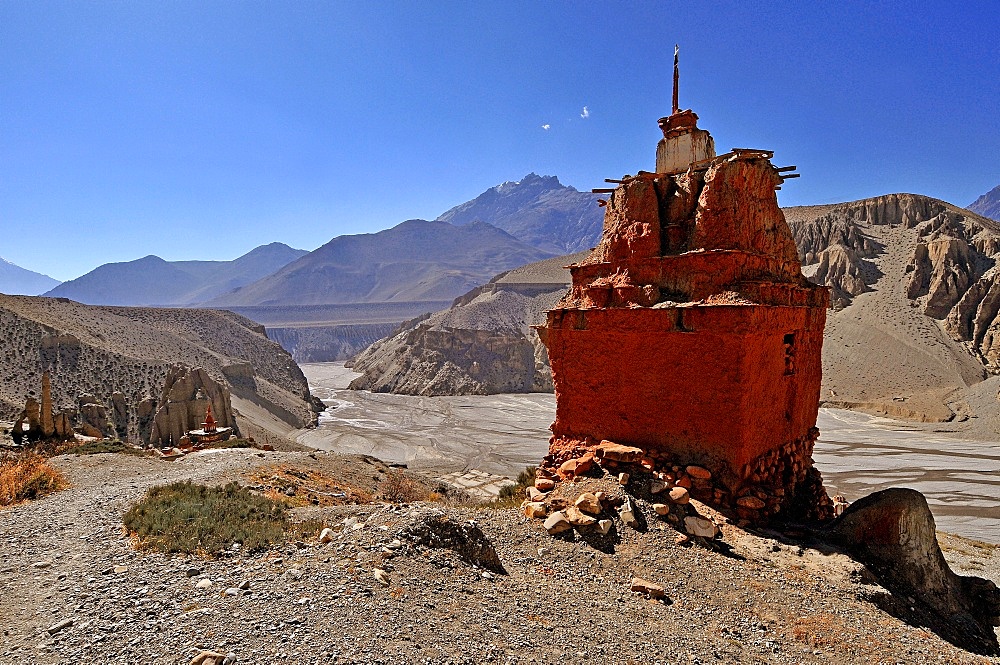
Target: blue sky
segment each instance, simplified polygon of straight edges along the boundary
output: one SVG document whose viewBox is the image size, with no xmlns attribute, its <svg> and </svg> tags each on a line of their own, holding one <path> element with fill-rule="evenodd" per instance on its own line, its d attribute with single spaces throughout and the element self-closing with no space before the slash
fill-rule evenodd
<svg viewBox="0 0 1000 665">
<path fill-rule="evenodd" d="M 310 250 L 339 234 L 377 231 L 409 218 L 430 218 L 496 184 L 537 171 L 583 190 L 653 165 L 658 117 L 669 112 L 672 44 L 681 43 L 681 106 L 694 109 L 722 152 L 733 146 L 773 148 L 778 163 L 798 165 L 803 176 L 779 192 L 781 205 L 827 203 L 899 191 L 918 192 L 963 205 L 1000 183 L 1000 19 L 996 3 L 606 2 L 569 1 L 493 2 L 59 2 L 2 0 L 0 15 L 0 256 L 60 279 L 73 278 L 103 263 L 156 254 L 166 259 L 229 259 L 274 240 Z"/>
</svg>

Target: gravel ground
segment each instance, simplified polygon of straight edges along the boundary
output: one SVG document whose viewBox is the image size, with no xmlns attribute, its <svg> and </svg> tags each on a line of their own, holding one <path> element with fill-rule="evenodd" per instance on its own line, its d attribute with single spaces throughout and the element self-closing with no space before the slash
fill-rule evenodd
<svg viewBox="0 0 1000 665">
<path fill-rule="evenodd" d="M 73 487 L 43 499 L 0 511 L 0 616 L 4 617 L 0 663 L 187 663 L 204 648 L 233 654 L 235 663 L 841 663 L 1000 663 L 961 651 L 925 629 L 905 624 L 863 598 L 877 598 L 882 589 L 861 583 L 860 567 L 842 555 L 821 553 L 723 526 L 723 540 L 733 548 L 726 554 L 676 543 L 677 531 L 648 511 L 646 533 L 620 526 L 597 548 L 577 538 L 555 538 L 513 509 L 378 504 L 301 509 L 303 516 L 320 517 L 336 531 L 331 543 L 293 543 L 265 553 L 232 552 L 216 560 L 138 552 L 120 529 L 122 515 L 151 485 L 186 478 L 213 483 L 240 477 L 259 464 L 290 463 L 335 466 L 355 479 L 378 477 L 366 463 L 329 454 L 277 453 L 231 450 L 190 456 L 172 463 L 149 458 L 109 455 L 55 458 Z M 459 524 L 473 520 L 494 545 L 506 572 L 494 573 L 470 563 L 451 550 L 416 545 L 401 531 L 421 516 L 440 509 Z M 974 573 L 997 579 L 997 551 L 958 539 L 945 548 L 950 558 L 970 565 Z M 633 575 L 663 585 L 668 600 L 655 602 L 628 590 Z M 614 489 L 609 482 L 595 479 L 593 489 Z M 385 584 L 374 577 L 376 568 L 387 572 Z"/>
</svg>

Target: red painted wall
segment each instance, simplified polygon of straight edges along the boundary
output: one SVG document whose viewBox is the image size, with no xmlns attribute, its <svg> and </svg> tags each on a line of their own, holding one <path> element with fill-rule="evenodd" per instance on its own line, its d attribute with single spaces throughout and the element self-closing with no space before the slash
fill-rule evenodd
<svg viewBox="0 0 1000 665">
<path fill-rule="evenodd" d="M 557 437 L 606 439 L 651 449 L 662 448 L 719 471 L 725 466 L 733 474 L 760 454 L 806 435 L 816 422 L 821 378 L 821 348 L 825 308 L 754 305 L 686 305 L 667 308 L 552 310 L 542 334 L 548 346 L 556 388 L 557 410 L 553 431 Z M 793 333 L 794 373 L 786 374 L 786 349 L 784 335 Z"/>
</svg>

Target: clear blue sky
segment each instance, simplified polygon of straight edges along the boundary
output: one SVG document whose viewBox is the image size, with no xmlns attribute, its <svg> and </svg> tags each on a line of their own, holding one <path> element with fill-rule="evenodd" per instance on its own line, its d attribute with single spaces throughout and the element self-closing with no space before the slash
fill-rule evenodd
<svg viewBox="0 0 1000 665">
<path fill-rule="evenodd" d="M 582 190 L 602 185 L 602 179 L 653 167 L 658 117 L 668 113 L 672 44 L 681 43 L 681 106 L 694 108 L 722 151 L 734 146 L 772 148 L 780 164 L 798 164 L 803 176 L 779 192 L 782 205 L 834 202 L 899 191 L 932 195 L 964 206 L 1000 182 L 1000 9 L 996 2 L 878 3 L 497 1 L 357 2 L 60 2 L 1 0 L 0 13 L 0 256 L 60 279 L 73 278 L 103 263 L 156 254 L 166 259 L 229 259 L 272 240 L 311 250 L 336 235 L 380 230 L 412 217 L 430 218 L 496 184 L 534 172 L 553 175 Z"/>
</svg>

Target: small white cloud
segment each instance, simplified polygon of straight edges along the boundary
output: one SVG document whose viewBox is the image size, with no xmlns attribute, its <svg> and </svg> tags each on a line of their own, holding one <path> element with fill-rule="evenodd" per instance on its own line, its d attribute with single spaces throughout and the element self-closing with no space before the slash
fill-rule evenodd
<svg viewBox="0 0 1000 665">
<path fill-rule="evenodd" d="M 589 110 L 587 106 L 584 106 L 582 112 L 580 113 L 580 117 L 585 119 L 589 118 L 590 114 Z"/>
<path fill-rule="evenodd" d="M 550 124 L 544 124 L 541 126 L 543 130 L 549 130 L 551 126 Z"/>
</svg>

